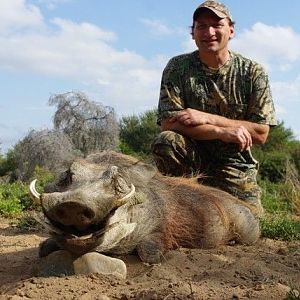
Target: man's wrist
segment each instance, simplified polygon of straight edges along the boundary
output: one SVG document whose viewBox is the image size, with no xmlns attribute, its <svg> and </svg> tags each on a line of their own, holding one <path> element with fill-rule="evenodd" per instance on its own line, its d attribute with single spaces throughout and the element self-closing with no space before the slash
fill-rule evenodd
<svg viewBox="0 0 300 300">
<path fill-rule="evenodd" d="M 224 128 L 218 126 L 214 126 L 214 130 L 215 136 L 216 139 L 220 139 L 221 141 L 221 138 L 224 133 Z"/>
<path fill-rule="evenodd" d="M 219 116 L 214 114 L 208 113 L 207 114 L 207 123 L 205 124 L 209 124 L 215 126 L 219 126 L 218 117 L 221 117 Z"/>
</svg>

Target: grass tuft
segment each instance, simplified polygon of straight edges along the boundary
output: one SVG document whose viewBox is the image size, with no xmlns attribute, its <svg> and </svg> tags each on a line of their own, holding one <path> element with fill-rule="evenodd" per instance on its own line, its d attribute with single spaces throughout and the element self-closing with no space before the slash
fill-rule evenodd
<svg viewBox="0 0 300 300">
<path fill-rule="evenodd" d="M 260 224 L 262 236 L 267 238 L 287 241 L 291 241 L 300 240 L 300 220 L 296 220 L 286 215 L 278 214 L 268 215 L 260 220 Z"/>
</svg>

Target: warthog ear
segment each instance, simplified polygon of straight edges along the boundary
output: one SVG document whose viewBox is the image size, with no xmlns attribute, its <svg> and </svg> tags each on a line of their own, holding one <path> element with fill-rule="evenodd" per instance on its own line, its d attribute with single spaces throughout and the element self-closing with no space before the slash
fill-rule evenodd
<svg viewBox="0 0 300 300">
<path fill-rule="evenodd" d="M 158 172 L 156 167 L 152 165 L 145 163 L 139 161 L 131 166 L 128 170 L 129 175 L 132 180 L 132 181 L 134 184 L 139 183 L 146 185 L 152 179 L 154 175 Z"/>
<path fill-rule="evenodd" d="M 113 184 L 117 193 L 127 193 L 130 189 L 132 184 L 136 186 L 146 186 L 152 178 L 158 171 L 154 166 L 139 161 L 128 167 L 122 168 L 119 169 L 117 166 L 112 166 L 107 170 L 103 173 L 102 178 L 106 183 L 108 185 Z"/>
<path fill-rule="evenodd" d="M 118 167 L 116 166 L 112 166 L 105 172 L 106 176 L 110 179 L 110 184 L 112 184 L 117 194 L 122 194 L 127 193 L 130 191 L 131 187 L 130 188 L 131 184 L 129 182 L 127 183 L 123 176 L 119 171 Z"/>
</svg>

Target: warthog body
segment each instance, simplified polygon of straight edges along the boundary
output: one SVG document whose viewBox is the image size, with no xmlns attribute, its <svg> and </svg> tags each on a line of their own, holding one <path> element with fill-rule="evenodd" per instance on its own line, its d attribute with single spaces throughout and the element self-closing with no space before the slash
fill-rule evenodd
<svg viewBox="0 0 300 300">
<path fill-rule="evenodd" d="M 246 204 L 227 193 L 216 189 L 198 184 L 194 179 L 166 177 L 158 173 L 154 167 L 140 162 L 129 156 L 110 151 L 88 156 L 85 160 L 81 159 L 75 161 L 68 171 L 64 173 L 58 181 L 50 185 L 45 193 L 39 196 L 34 189 L 33 194 L 42 204 L 46 222 L 53 236 L 42 244 L 40 250 L 40 256 L 45 256 L 56 249 L 65 249 L 77 255 L 81 255 L 90 251 L 96 251 L 104 253 L 119 254 L 131 253 L 136 250 L 141 259 L 146 262 L 155 263 L 159 262 L 162 255 L 168 251 L 179 247 L 196 248 L 209 248 L 234 241 L 246 244 L 253 244 L 259 238 L 259 225 L 250 208 Z"/>
</svg>

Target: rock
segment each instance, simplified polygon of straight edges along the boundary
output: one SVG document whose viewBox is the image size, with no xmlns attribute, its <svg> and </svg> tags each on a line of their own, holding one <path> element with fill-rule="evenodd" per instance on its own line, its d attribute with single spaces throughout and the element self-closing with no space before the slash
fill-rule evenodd
<svg viewBox="0 0 300 300">
<path fill-rule="evenodd" d="M 45 257 L 40 258 L 38 262 L 33 268 L 32 272 L 34 276 L 42 277 L 59 276 L 67 276 L 77 274 L 87 274 L 96 273 L 106 275 L 111 275 L 119 278 L 126 279 L 127 271 L 125 263 L 122 260 L 106 256 L 96 252 L 90 252 L 83 255 L 77 258 L 67 251 L 63 250 L 59 250 L 52 253 Z"/>
<path fill-rule="evenodd" d="M 119 278 L 126 279 L 127 271 L 125 263 L 121 260 L 116 258 L 109 257 L 96 252 L 90 252 L 81 256 L 75 260 L 73 264 L 74 266 L 74 270 L 75 274 L 84 274 L 97 273 L 105 275 L 111 275 L 115 276 Z"/>
<path fill-rule="evenodd" d="M 68 275 L 72 275 L 74 274 L 74 270 L 73 263 L 74 259 L 70 253 L 64 250 L 60 250 L 52 253 L 40 259 L 36 265 L 34 266 L 32 271 L 34 276 L 44 277 L 57 276 Z"/>
</svg>

